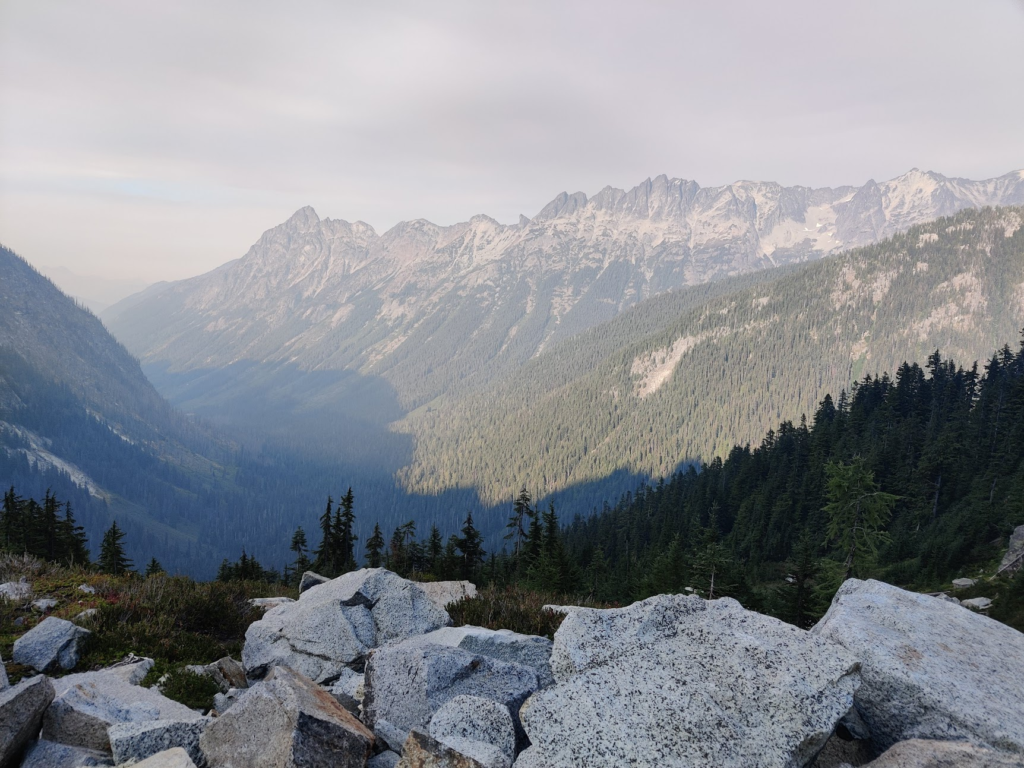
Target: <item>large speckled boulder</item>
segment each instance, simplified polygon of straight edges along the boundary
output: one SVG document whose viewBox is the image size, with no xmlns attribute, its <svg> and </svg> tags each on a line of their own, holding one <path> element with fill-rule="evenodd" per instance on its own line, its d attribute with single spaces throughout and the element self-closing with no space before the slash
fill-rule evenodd
<svg viewBox="0 0 1024 768">
<path fill-rule="evenodd" d="M 866 764 L 863 768 L 1024 768 L 1024 757 L 1000 753 L 963 742 L 920 740 L 909 740 L 896 744 L 872 762 Z"/>
<path fill-rule="evenodd" d="M 380 648 L 371 655 L 366 665 L 363 721 L 380 734 L 392 749 L 400 748 L 413 728 L 426 729 L 435 713 L 455 696 L 468 695 L 496 701 L 515 713 L 530 694 L 540 687 L 535 670 L 518 664 L 505 662 L 458 648 L 427 643 L 420 638 L 412 638 L 401 643 Z"/>
<path fill-rule="evenodd" d="M 112 674 L 98 674 L 66 689 L 55 698 L 43 718 L 42 739 L 107 753 L 112 752 L 108 731 L 115 723 L 134 723 L 158 720 L 188 721 L 201 719 L 201 715 L 186 706 L 164 696 L 155 690 L 133 685 Z"/>
<path fill-rule="evenodd" d="M 0 766 L 12 765 L 15 758 L 26 744 L 36 736 L 43 715 L 54 696 L 53 686 L 46 677 L 36 676 L 0 692 Z"/>
<path fill-rule="evenodd" d="M 40 672 L 48 672 L 60 670 L 71 670 L 76 666 L 80 657 L 82 643 L 91 633 L 69 621 L 49 616 L 14 642 L 13 659 L 15 663 L 26 665 Z"/>
<path fill-rule="evenodd" d="M 250 679 L 259 679 L 273 666 L 288 666 L 319 683 L 334 681 L 347 667 L 360 663 L 369 650 L 385 643 L 428 632 L 450 624 L 450 616 L 430 600 L 418 585 L 384 569 L 363 569 L 311 587 L 300 595 L 300 600 L 273 608 L 247 630 L 243 655 L 243 665 Z"/>
<path fill-rule="evenodd" d="M 326 692 L 307 678 L 286 667 L 276 667 L 260 682 L 251 687 L 226 713 L 214 720 L 200 737 L 200 747 L 211 768 L 363 768 L 373 748 L 374 735 Z"/>
<path fill-rule="evenodd" d="M 19 768 L 87 768 L 108 767 L 116 765 L 110 756 L 100 752 L 43 740 L 32 742 L 26 750 Z"/>
<path fill-rule="evenodd" d="M 516 734 L 513 719 L 507 707 L 497 702 L 479 697 L 460 695 L 446 702 L 434 715 L 429 724 L 428 732 L 431 737 L 464 755 L 492 768 L 510 768 L 516 753 Z"/>
<path fill-rule="evenodd" d="M 698 597 L 662 595 L 616 610 L 571 610 L 555 636 L 551 665 L 557 684 L 533 695 L 519 711 L 532 746 L 518 758 L 516 766 L 555 768 L 637 765 L 745 768 L 802 766 L 811 761 L 828 739 L 837 721 L 850 709 L 859 681 L 857 658 L 842 648 L 784 622 L 745 610 L 732 599 L 706 601 Z"/>
<path fill-rule="evenodd" d="M 476 597 L 478 593 L 476 585 L 466 580 L 459 581 L 420 582 L 420 586 L 432 601 L 445 610 L 450 605 L 464 599 Z"/>
<path fill-rule="evenodd" d="M 862 661 L 862 684 L 856 695 L 857 707 L 869 727 L 877 749 L 883 750 L 897 742 L 916 738 L 973 742 L 981 746 L 1024 753 L 1024 635 L 1004 624 L 934 597 L 905 591 L 882 582 L 849 580 L 839 589 L 828 612 L 811 632 L 844 647 Z"/>
<path fill-rule="evenodd" d="M 552 641 L 544 637 L 523 634 L 504 629 L 494 630 L 473 626 L 462 626 L 458 627 L 444 627 L 406 642 L 421 642 L 460 648 L 467 651 L 504 661 L 529 667 L 537 673 L 541 688 L 553 684 L 554 680 L 551 670 L 550 661 L 552 650 Z"/>
<path fill-rule="evenodd" d="M 116 723 L 107 730 L 114 759 L 118 765 L 140 761 L 173 748 L 182 748 L 187 752 L 191 760 L 199 767 L 205 766 L 205 760 L 199 746 L 200 737 L 212 719 L 204 717 L 199 719 L 177 720 L 157 720 L 137 722 Z"/>
</svg>

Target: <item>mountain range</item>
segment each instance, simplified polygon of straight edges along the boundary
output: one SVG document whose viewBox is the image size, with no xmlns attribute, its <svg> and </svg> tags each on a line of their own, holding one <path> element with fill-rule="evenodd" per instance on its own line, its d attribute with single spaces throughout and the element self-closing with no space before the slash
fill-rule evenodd
<svg viewBox="0 0 1024 768">
<path fill-rule="evenodd" d="M 627 191 L 608 187 L 593 196 L 561 193 L 531 219 L 505 226 L 484 215 L 446 228 L 420 219 L 399 224 L 379 236 L 367 223 L 319 218 L 311 208 L 303 208 L 284 223 L 266 232 L 245 256 L 197 278 L 155 286 L 108 309 L 102 316 L 115 335 L 139 356 L 163 392 L 185 409 L 222 416 L 224 405 L 257 397 L 265 410 L 331 409 L 352 396 L 352 377 L 321 376 L 322 383 L 293 382 L 302 373 L 347 371 L 384 379 L 398 403 L 374 403 L 369 410 L 385 421 L 443 395 L 483 385 L 496 376 L 507 375 L 551 345 L 613 318 L 626 309 L 658 293 L 746 273 L 802 262 L 873 242 L 916 225 L 966 208 L 1024 204 L 1024 171 L 985 181 L 954 179 L 914 170 L 891 181 L 839 188 L 783 187 L 776 183 L 740 182 L 723 187 L 701 188 L 696 182 L 659 176 Z"/>
</svg>

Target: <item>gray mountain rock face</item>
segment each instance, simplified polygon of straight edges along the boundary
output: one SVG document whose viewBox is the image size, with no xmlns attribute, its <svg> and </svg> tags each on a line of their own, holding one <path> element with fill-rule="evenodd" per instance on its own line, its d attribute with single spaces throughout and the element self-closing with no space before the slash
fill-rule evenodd
<svg viewBox="0 0 1024 768">
<path fill-rule="evenodd" d="M 25 745 L 37 734 L 40 722 L 44 713 L 54 697 L 53 687 L 49 680 L 42 676 L 37 676 L 0 691 L 0 768 L 7 768 Z"/>
<path fill-rule="evenodd" d="M 479 697 L 461 695 L 450 699 L 433 715 L 427 731 L 431 737 L 451 748 L 486 765 L 492 765 L 496 768 L 510 768 L 516 754 L 516 734 L 513 719 L 507 707 L 497 702 Z"/>
<path fill-rule="evenodd" d="M 258 679 L 273 666 L 287 666 L 318 682 L 329 682 L 343 673 L 349 665 L 359 663 L 369 650 L 385 643 L 434 630 L 450 623 L 450 618 L 444 610 L 436 606 L 417 585 L 383 569 L 362 569 L 310 588 L 300 595 L 300 600 L 273 608 L 247 630 L 242 662 L 247 674 L 251 679 Z"/>
<path fill-rule="evenodd" d="M 1024 635 L 1003 624 L 953 604 L 872 580 L 864 581 L 850 579 L 839 589 L 828 612 L 811 632 L 840 645 L 862 661 L 862 684 L 856 695 L 857 708 L 868 725 L 877 748 L 883 749 L 906 739 L 965 740 L 985 747 L 1024 753 Z"/>
<path fill-rule="evenodd" d="M 1024 758 L 997 752 L 959 741 L 940 741 L 915 739 L 897 743 L 873 761 L 867 764 L 864 768 L 1023 768 Z"/>
<path fill-rule="evenodd" d="M 108 753 L 112 752 L 108 731 L 115 723 L 136 723 L 160 720 L 189 721 L 201 720 L 202 716 L 184 705 L 165 697 L 157 691 L 130 684 L 112 675 L 99 675 L 69 687 L 56 697 L 45 713 L 41 739 Z"/>
<path fill-rule="evenodd" d="M 519 712 L 532 745 L 516 763 L 532 767 L 649 765 L 668 766 L 802 766 L 809 762 L 827 741 L 837 721 L 850 709 L 859 681 L 857 657 L 834 644 L 772 618 L 744 610 L 736 601 L 727 598 L 708 602 L 698 597 L 661 595 L 618 610 L 572 610 L 556 633 L 551 663 L 557 685 L 532 695 Z"/>
<path fill-rule="evenodd" d="M 459 360 L 500 349 L 494 365 L 518 366 L 549 344 L 604 321 L 653 294 L 726 276 L 805 261 L 871 242 L 965 207 L 1024 204 L 1024 177 L 1019 172 L 975 183 L 914 170 L 892 181 L 833 189 L 787 188 L 775 183 L 743 181 L 708 189 L 691 181 L 658 176 L 628 190 L 605 188 L 593 196 L 562 193 L 533 218 L 505 226 L 484 215 L 447 227 L 420 220 L 400 223 L 380 236 L 367 224 L 320 218 L 310 207 L 298 211 L 286 222 L 266 232 L 244 257 L 207 274 L 147 291 L 144 302 L 133 296 L 104 313 L 104 320 L 120 340 L 146 363 L 167 363 L 175 372 L 224 367 L 240 359 L 321 371 L 348 368 L 385 376 L 398 389 L 403 405 L 414 407 L 440 393 Z M 441 345 L 456 352 L 454 364 L 433 369 L 418 358 L 438 360 Z M 429 316 L 444 324 L 443 335 L 421 327 Z"/>
<path fill-rule="evenodd" d="M 92 633 L 70 622 L 54 617 L 48 617 L 16 640 L 14 646 L 13 659 L 15 663 L 27 665 L 40 672 L 54 671 L 58 669 L 71 670 L 78 664 L 81 642 Z"/>
<path fill-rule="evenodd" d="M 137 762 L 176 747 L 184 749 L 195 764 L 200 768 L 204 768 L 206 762 L 199 745 L 200 737 L 210 723 L 210 717 L 185 720 L 157 720 L 138 722 L 116 723 L 108 729 L 111 750 L 116 764 Z"/>
<path fill-rule="evenodd" d="M 380 648 L 371 655 L 366 664 L 365 696 L 363 702 L 363 721 L 376 731 L 384 723 L 382 730 L 385 740 L 394 749 L 394 741 L 403 742 L 413 728 L 426 729 L 435 713 L 451 700 L 460 695 L 470 695 L 498 702 L 509 709 L 521 735 L 517 714 L 522 703 L 539 685 L 536 673 L 528 667 L 495 659 L 456 648 L 422 642 L 418 637 L 405 642 Z"/>
<path fill-rule="evenodd" d="M 229 710 L 206 729 L 200 739 L 200 746 L 211 768 L 364 768 L 374 742 L 373 734 L 329 695 L 307 678 L 285 667 L 275 667 L 264 680 L 251 687 Z"/>
</svg>

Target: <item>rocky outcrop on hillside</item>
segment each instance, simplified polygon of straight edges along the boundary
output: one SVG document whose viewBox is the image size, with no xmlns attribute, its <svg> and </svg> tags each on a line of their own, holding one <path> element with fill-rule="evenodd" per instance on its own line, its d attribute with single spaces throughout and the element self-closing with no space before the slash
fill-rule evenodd
<svg viewBox="0 0 1024 768">
<path fill-rule="evenodd" d="M 843 768 L 846 764 L 883 768 L 1024 767 L 1022 669 L 1024 635 L 955 604 L 876 582 L 848 581 L 827 615 L 811 633 L 747 610 L 732 600 L 666 594 L 617 609 L 567 608 L 553 640 L 471 627 L 434 627 L 440 610 L 416 585 L 382 569 L 366 569 L 311 587 L 294 606 L 306 605 L 294 618 L 306 628 L 320 626 L 316 653 L 337 647 L 333 662 L 352 653 L 352 626 L 359 624 L 364 654 L 332 679 L 317 681 L 282 662 L 255 669 L 261 679 L 241 680 L 231 659 L 221 659 L 206 672 L 249 687 L 231 688 L 231 701 L 204 715 L 138 685 L 148 660 L 132 658 L 113 668 L 50 679 L 41 674 L 0 692 L 0 768 L 77 765 L 152 766 L 156 768 L 396 768 L 542 768 L 619 766 L 785 768 Z M 306 649 L 289 660 L 301 662 L 310 649 L 295 635 L 287 641 Z M 367 612 L 354 620 L 345 610 L 356 605 Z"/>
</svg>

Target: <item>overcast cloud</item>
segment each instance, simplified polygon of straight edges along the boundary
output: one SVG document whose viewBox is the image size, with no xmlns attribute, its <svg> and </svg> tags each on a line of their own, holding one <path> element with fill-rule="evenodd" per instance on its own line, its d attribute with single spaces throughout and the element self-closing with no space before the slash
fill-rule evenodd
<svg viewBox="0 0 1024 768">
<path fill-rule="evenodd" d="M 536 212 L 558 192 L 632 186 L 660 172 L 716 186 L 743 178 L 828 187 L 891 178 L 913 167 L 981 179 L 1024 167 L 1024 4 L 1016 0 L 661 2 L 314 2 L 78 0 L 0 0 L 0 241 L 38 265 L 62 265 L 81 273 L 155 280 L 192 276 L 243 254 L 260 233 L 309 203 L 323 216 L 366 221 L 382 232 L 401 220 L 422 217 L 446 225 L 483 212 L 507 223 Z"/>
</svg>

